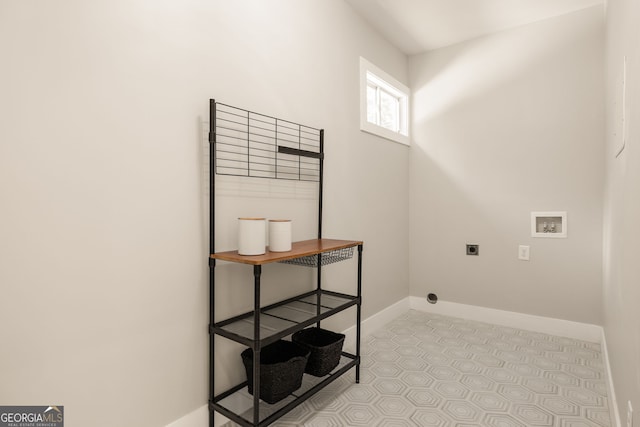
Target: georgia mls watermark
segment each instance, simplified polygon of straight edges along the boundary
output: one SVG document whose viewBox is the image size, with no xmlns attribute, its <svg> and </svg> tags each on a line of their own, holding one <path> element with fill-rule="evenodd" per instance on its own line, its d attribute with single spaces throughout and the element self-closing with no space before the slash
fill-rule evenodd
<svg viewBox="0 0 640 427">
<path fill-rule="evenodd" d="M 0 427 L 64 427 L 64 406 L 0 406 Z"/>
</svg>

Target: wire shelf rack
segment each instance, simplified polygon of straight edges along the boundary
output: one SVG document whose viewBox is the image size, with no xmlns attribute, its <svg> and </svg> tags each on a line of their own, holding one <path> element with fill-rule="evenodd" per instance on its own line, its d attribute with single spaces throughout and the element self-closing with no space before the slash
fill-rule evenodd
<svg viewBox="0 0 640 427">
<path fill-rule="evenodd" d="M 281 261 L 281 263 L 310 267 L 324 266 L 353 258 L 354 251 L 354 247 L 349 247 L 326 252 L 321 254 L 302 257 Z"/>
<path fill-rule="evenodd" d="M 322 130 L 257 113 L 220 103 L 216 103 L 215 138 L 215 173 L 221 175 L 226 175 L 320 182 L 320 161 L 323 157 L 322 148 Z"/>
</svg>

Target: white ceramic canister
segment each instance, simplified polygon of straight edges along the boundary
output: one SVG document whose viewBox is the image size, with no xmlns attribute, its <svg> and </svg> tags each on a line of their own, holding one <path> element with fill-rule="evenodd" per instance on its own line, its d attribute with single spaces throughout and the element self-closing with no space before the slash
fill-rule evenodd
<svg viewBox="0 0 640 427">
<path fill-rule="evenodd" d="M 291 250 L 292 234 L 291 220 L 273 219 L 275 220 L 269 220 L 269 250 L 273 252 L 286 252 Z"/>
<path fill-rule="evenodd" d="M 238 253 L 241 255 L 263 255 L 266 251 L 266 225 L 265 218 L 238 218 L 238 243 Z"/>
</svg>

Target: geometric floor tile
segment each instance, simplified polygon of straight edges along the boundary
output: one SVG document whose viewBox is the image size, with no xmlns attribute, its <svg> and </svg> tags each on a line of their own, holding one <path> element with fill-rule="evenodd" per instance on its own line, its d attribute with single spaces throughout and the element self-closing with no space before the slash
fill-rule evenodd
<svg viewBox="0 0 640 427">
<path fill-rule="evenodd" d="M 510 404 L 508 400 L 501 396 L 496 393 L 488 392 L 475 392 L 470 396 L 470 401 L 485 411 L 490 412 L 506 412 L 508 409 Z"/>
<path fill-rule="evenodd" d="M 415 427 L 430 426 L 453 427 L 612 427 L 607 381 L 599 344 L 485 323 L 410 310 L 362 341 L 361 384 L 355 384 L 352 370 L 272 425 L 278 427 L 292 426 L 333 427 L 367 426 L 372 427 Z"/>
</svg>

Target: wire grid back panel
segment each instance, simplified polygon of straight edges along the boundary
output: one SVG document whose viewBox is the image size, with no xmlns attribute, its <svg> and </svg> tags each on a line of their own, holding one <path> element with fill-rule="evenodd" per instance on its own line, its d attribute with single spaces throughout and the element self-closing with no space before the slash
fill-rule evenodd
<svg viewBox="0 0 640 427">
<path fill-rule="evenodd" d="M 220 103 L 216 103 L 215 133 L 216 137 L 216 173 L 220 175 L 228 175 L 318 182 L 320 178 L 321 130 L 257 113 Z M 291 154 L 282 152 L 283 148 L 297 150 L 303 154 Z"/>
</svg>

